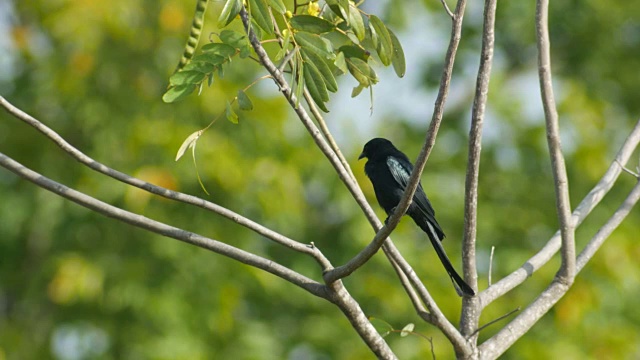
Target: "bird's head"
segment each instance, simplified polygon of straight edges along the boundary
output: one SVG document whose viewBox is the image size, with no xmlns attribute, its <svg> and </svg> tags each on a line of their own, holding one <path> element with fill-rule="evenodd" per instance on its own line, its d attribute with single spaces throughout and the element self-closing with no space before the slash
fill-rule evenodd
<svg viewBox="0 0 640 360">
<path fill-rule="evenodd" d="M 393 144 L 389 140 L 382 138 L 375 138 L 365 143 L 363 150 L 358 159 L 366 158 L 371 159 L 378 156 L 386 156 L 390 153 L 397 150 Z"/>
</svg>

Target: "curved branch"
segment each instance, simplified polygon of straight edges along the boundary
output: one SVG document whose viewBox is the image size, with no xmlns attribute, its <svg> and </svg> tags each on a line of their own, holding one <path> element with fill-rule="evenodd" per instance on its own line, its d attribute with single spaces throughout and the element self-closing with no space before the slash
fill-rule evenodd
<svg viewBox="0 0 640 360">
<path fill-rule="evenodd" d="M 622 164 L 626 164 L 637 147 L 640 143 L 640 119 L 627 138 L 609 167 L 598 183 L 594 187 L 585 197 L 572 214 L 572 220 L 578 227 L 599 203 L 614 185 L 622 170 Z M 484 308 L 496 299 L 508 292 L 523 282 L 542 266 L 548 262 L 551 258 L 560 248 L 560 232 L 558 231 L 547 243 L 543 248 L 518 269 L 485 290 L 478 295 L 480 299 L 481 307 Z"/>
<path fill-rule="evenodd" d="M 503 353 L 517 340 L 523 335 L 566 294 L 570 287 L 560 278 L 557 277 L 522 313 L 517 316 L 502 329 L 492 337 L 479 346 L 480 359 L 495 359 Z M 608 237 L 629 213 L 634 206 L 640 199 L 640 182 L 638 182 L 621 205 L 602 228 L 598 232 L 592 239 L 578 259 L 578 263 L 581 264 L 580 270 L 604 241 Z"/>
<path fill-rule="evenodd" d="M 228 257 L 243 263 L 263 270 L 273 274 L 304 289 L 314 295 L 331 301 L 326 286 L 273 261 L 209 238 L 162 223 L 108 204 L 52 180 L 27 168 L 0 152 L 0 166 L 33 183 L 40 187 L 103 215 L 155 233 L 194 245 Z"/>
<path fill-rule="evenodd" d="M 561 251 L 562 259 L 560 270 L 557 275 L 560 279 L 570 286 L 573 282 L 576 274 L 575 261 L 575 224 L 571 217 L 571 208 L 568 187 L 568 181 L 564 159 L 562 152 L 558 121 L 558 115 L 554 98 L 552 82 L 550 52 L 550 44 L 548 28 L 548 14 L 549 0 L 536 0 L 536 34 L 538 50 L 538 70 L 542 100 L 544 109 L 547 132 L 547 140 L 550 154 L 555 186 L 556 202 L 562 245 Z"/>
<path fill-rule="evenodd" d="M 94 170 L 124 183 L 163 197 L 169 199 L 197 206 L 213 212 L 237 223 L 271 240 L 296 251 L 313 256 L 321 265 L 323 270 L 331 267 L 329 261 L 321 254 L 317 248 L 298 242 L 265 227 L 224 207 L 200 198 L 154 185 L 108 167 L 86 155 L 74 147 L 58 134 L 41 122 L 13 105 L 0 95 L 0 105 L 13 116 L 33 127 L 50 139 L 64 151 L 81 163 Z"/>
</svg>

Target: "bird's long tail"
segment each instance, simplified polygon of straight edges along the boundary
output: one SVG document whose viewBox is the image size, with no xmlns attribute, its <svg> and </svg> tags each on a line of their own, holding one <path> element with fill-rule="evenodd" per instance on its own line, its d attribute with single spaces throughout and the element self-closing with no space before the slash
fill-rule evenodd
<svg viewBox="0 0 640 360">
<path fill-rule="evenodd" d="M 439 238 L 435 228 L 429 221 L 425 219 L 421 221 L 416 221 L 416 223 L 428 236 L 441 262 L 452 280 L 455 289 L 459 296 L 474 296 L 475 294 L 474 290 L 468 285 L 456 271 L 448 258 Z"/>
</svg>

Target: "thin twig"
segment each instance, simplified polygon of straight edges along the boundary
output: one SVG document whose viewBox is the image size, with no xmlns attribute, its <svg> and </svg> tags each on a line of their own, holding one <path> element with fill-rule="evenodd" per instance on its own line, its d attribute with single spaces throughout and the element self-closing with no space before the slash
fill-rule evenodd
<svg viewBox="0 0 640 360">
<path fill-rule="evenodd" d="M 562 262 L 558 276 L 570 286 L 573 282 L 576 274 L 575 261 L 575 224 L 572 220 L 567 176 L 564 158 L 562 153 L 557 111 L 554 98 L 552 82 L 550 52 L 550 43 L 548 27 L 548 14 L 549 0 L 536 0 L 536 34 L 538 50 L 538 70 L 542 100 L 544 109 L 547 132 L 547 139 L 550 155 L 555 187 L 557 213 L 562 242 L 561 254 Z"/>
<path fill-rule="evenodd" d="M 441 0 L 441 2 L 444 8 L 447 13 L 451 18 L 453 20 L 455 20 L 455 16 L 451 11 L 446 2 L 446 0 Z"/>
<path fill-rule="evenodd" d="M 495 246 L 492 246 L 491 249 L 489 262 L 488 279 L 488 286 L 491 286 L 492 284 L 492 271 L 494 254 Z"/>
<path fill-rule="evenodd" d="M 477 329 L 471 334 L 472 336 L 479 333 L 482 330 L 508 317 L 514 313 L 520 311 L 520 307 L 517 307 L 517 308 L 483 325 Z"/>
<path fill-rule="evenodd" d="M 640 175 L 632 171 L 625 166 L 619 163 L 620 166 L 622 170 L 626 172 L 631 175 L 637 179 L 639 179 L 640 177 Z"/>
</svg>

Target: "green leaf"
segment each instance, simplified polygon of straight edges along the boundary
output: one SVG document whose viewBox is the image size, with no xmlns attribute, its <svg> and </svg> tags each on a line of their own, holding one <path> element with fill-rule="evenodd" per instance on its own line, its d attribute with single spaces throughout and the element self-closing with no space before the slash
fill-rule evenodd
<svg viewBox="0 0 640 360">
<path fill-rule="evenodd" d="M 351 28 L 354 33 L 359 40 L 362 41 L 365 39 L 366 34 L 362 17 L 358 8 L 354 5 L 350 5 L 350 8 L 348 21 Z"/>
<path fill-rule="evenodd" d="M 302 56 L 306 63 L 312 63 L 319 71 L 326 86 L 326 89 L 332 92 L 336 92 L 338 90 L 338 86 L 335 78 L 332 71 L 327 62 L 327 60 L 322 58 L 313 52 L 303 49 L 302 52 Z"/>
<path fill-rule="evenodd" d="M 308 90 L 311 97 L 321 110 L 328 113 L 328 109 L 325 107 L 324 102 L 328 101 L 329 97 L 326 86 L 319 71 L 315 65 L 311 62 L 307 62 L 304 66 L 305 69 L 304 74 L 304 82 Z"/>
<path fill-rule="evenodd" d="M 222 42 L 235 48 L 240 51 L 239 58 L 245 58 L 249 56 L 251 51 L 251 47 L 246 35 L 235 31 L 229 30 L 224 30 L 220 33 L 219 37 Z"/>
<path fill-rule="evenodd" d="M 202 46 L 202 51 L 208 53 L 220 56 L 224 58 L 228 58 L 236 54 L 236 48 L 230 45 L 222 43 L 210 43 Z"/>
<path fill-rule="evenodd" d="M 228 120 L 234 124 L 238 124 L 239 120 L 238 116 L 232 108 L 228 100 L 226 104 L 225 115 L 227 119 Z"/>
<path fill-rule="evenodd" d="M 201 129 L 191 134 L 184 140 L 179 149 L 176 156 L 175 161 L 177 161 L 183 156 L 187 149 L 194 147 L 195 147 L 197 141 L 202 134 L 204 130 Z"/>
<path fill-rule="evenodd" d="M 390 29 L 389 32 L 393 46 L 393 52 L 392 63 L 394 70 L 398 77 L 402 78 L 406 72 L 406 65 L 404 52 L 400 42 L 394 33 Z"/>
<path fill-rule="evenodd" d="M 273 34 L 273 24 L 270 16 L 269 11 L 267 4 L 265 0 L 248 0 L 249 5 L 252 18 L 260 28 L 268 34 Z"/>
<path fill-rule="evenodd" d="M 237 97 L 239 108 L 242 110 L 253 110 L 253 103 L 243 90 L 239 90 L 238 93 Z"/>
<path fill-rule="evenodd" d="M 195 84 L 186 84 L 184 85 L 180 85 L 172 87 L 163 95 L 162 100 L 166 103 L 171 103 L 176 102 L 182 99 L 190 94 L 195 90 L 196 86 Z"/>
<path fill-rule="evenodd" d="M 296 105 L 296 109 L 299 105 L 299 104 L 302 94 L 302 92 L 304 88 L 304 76 L 305 68 L 302 61 L 301 55 L 297 54 L 295 63 L 297 63 L 296 67 L 298 70 L 296 82 L 297 83 L 297 87 L 295 91 L 295 95 L 297 100 Z"/>
<path fill-rule="evenodd" d="M 197 71 L 203 73 L 209 73 L 213 71 L 215 67 L 214 65 L 206 62 L 196 61 L 192 61 L 186 65 L 185 66 L 182 71 Z"/>
<path fill-rule="evenodd" d="M 285 36 L 282 42 L 281 48 L 276 55 L 274 59 L 277 61 L 279 61 L 284 58 L 285 55 L 289 49 L 289 47 L 291 40 L 291 32 L 287 31 Z"/>
<path fill-rule="evenodd" d="M 334 60 L 336 55 L 333 52 L 333 48 L 330 42 L 318 35 L 305 32 L 297 32 L 294 34 L 294 38 L 297 44 L 302 47 L 314 52 L 320 56 L 327 59 Z"/>
<path fill-rule="evenodd" d="M 370 15 L 369 22 L 370 27 L 372 31 L 372 40 L 375 33 L 378 41 L 374 40 L 374 45 L 382 63 L 386 66 L 390 65 L 392 60 L 393 52 L 393 46 L 391 38 L 388 30 L 386 26 L 378 17 L 374 15 Z"/>
<path fill-rule="evenodd" d="M 352 89 L 351 97 L 354 98 L 358 96 L 362 91 L 362 90 L 366 87 L 361 84 L 360 84 Z"/>
<path fill-rule="evenodd" d="M 366 62 L 369 58 L 370 57 L 370 53 L 362 48 L 358 46 L 352 45 L 342 45 L 338 50 L 339 52 L 344 53 L 344 57 L 349 58 L 358 58 Z"/>
<path fill-rule="evenodd" d="M 247 45 L 248 41 L 245 34 L 232 30 L 226 29 L 220 32 L 219 37 L 222 42 L 235 48 L 240 48 Z"/>
<path fill-rule="evenodd" d="M 339 52 L 336 57 L 336 59 L 334 63 L 335 65 L 341 72 L 343 74 L 347 73 L 348 71 L 345 59 L 345 56 L 343 52 Z"/>
<path fill-rule="evenodd" d="M 220 65 L 224 63 L 227 59 L 227 58 L 221 56 L 210 52 L 206 52 L 201 54 L 194 56 L 193 61 L 203 62 L 211 64 L 215 66 L 216 65 Z"/>
<path fill-rule="evenodd" d="M 300 31 L 304 31 L 315 34 L 319 34 L 329 32 L 335 29 L 335 25 L 328 21 L 315 16 L 307 15 L 298 15 L 294 16 L 290 19 L 290 23 L 293 28 Z"/>
<path fill-rule="evenodd" d="M 269 0 L 269 5 L 272 9 L 281 14 L 285 14 L 286 10 L 286 8 L 282 0 Z"/>
<path fill-rule="evenodd" d="M 172 75 L 169 80 L 171 85 L 175 86 L 177 85 L 192 84 L 196 84 L 201 82 L 205 78 L 205 73 L 193 70 L 189 71 L 182 70 Z"/>
<path fill-rule="evenodd" d="M 218 28 L 222 28 L 228 25 L 232 21 L 234 20 L 241 10 L 242 4 L 241 0 L 227 0 L 220 15 L 218 19 Z"/>
<path fill-rule="evenodd" d="M 365 87 L 369 87 L 369 86 L 378 82 L 377 76 L 372 68 L 364 61 L 358 58 L 350 58 L 346 60 L 349 71 L 359 83 Z"/>
<path fill-rule="evenodd" d="M 339 16 L 346 20 L 348 19 L 349 15 L 349 0 L 326 0 L 327 4 L 334 13 Z"/>
</svg>

